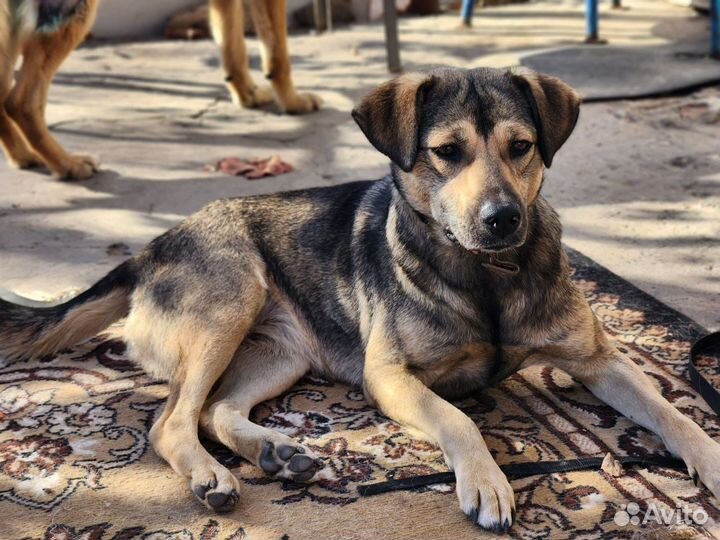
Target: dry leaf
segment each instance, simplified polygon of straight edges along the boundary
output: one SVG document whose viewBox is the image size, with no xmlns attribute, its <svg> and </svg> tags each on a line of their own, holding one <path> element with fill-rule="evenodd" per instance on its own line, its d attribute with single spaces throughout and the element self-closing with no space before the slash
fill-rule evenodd
<svg viewBox="0 0 720 540">
<path fill-rule="evenodd" d="M 609 474 L 614 477 L 619 477 L 624 475 L 625 473 L 624 469 L 621 463 L 614 458 L 611 453 L 607 453 L 601 465 L 601 470 Z"/>
<path fill-rule="evenodd" d="M 235 157 L 229 157 L 218 161 L 216 165 L 209 170 L 218 171 L 231 176 L 243 176 L 248 179 L 257 179 L 268 176 L 278 176 L 290 172 L 294 170 L 292 166 L 282 160 L 277 154 L 269 158 L 255 158 L 246 160 Z"/>
</svg>

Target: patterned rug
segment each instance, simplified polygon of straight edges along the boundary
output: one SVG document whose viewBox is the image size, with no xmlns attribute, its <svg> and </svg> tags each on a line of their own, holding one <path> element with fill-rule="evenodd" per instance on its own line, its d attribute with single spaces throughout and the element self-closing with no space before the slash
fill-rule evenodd
<svg viewBox="0 0 720 540">
<path fill-rule="evenodd" d="M 283 396 L 257 407 L 255 420 L 302 440 L 323 458 L 326 466 L 318 483 L 307 486 L 268 480 L 255 468 L 219 446 L 207 443 L 210 450 L 236 473 L 243 487 L 239 506 L 231 515 L 213 516 L 192 497 L 184 481 L 153 453 L 146 435 L 163 406 L 167 387 L 151 379 L 126 359 L 121 341 L 99 338 L 43 361 L 16 364 L 0 369 L 0 539 L 92 540 L 169 539 L 206 540 L 442 538 L 453 539 L 492 537 L 471 525 L 459 510 L 452 484 L 363 498 L 357 494 L 357 485 L 447 470 L 438 447 L 414 437 L 367 405 L 360 390 L 309 377 Z M 693 485 L 686 473 L 653 467 L 628 470 L 617 478 L 599 470 L 536 476 L 512 481 L 519 511 L 510 536 L 517 538 L 704 538 L 720 519 L 720 503 Z M 663 454 L 660 440 L 600 403 L 560 370 L 526 369 L 494 388 L 458 403 L 479 425 L 498 463 L 550 460 L 583 456 Z M 686 365 L 689 343 L 704 332 L 696 324 L 643 293 L 581 255 L 571 252 L 576 281 L 609 332 L 677 407 L 715 437 L 720 436 L 720 420 L 687 384 Z M 703 526 L 658 526 L 660 512 L 675 512 L 678 507 L 688 508 Z"/>
</svg>

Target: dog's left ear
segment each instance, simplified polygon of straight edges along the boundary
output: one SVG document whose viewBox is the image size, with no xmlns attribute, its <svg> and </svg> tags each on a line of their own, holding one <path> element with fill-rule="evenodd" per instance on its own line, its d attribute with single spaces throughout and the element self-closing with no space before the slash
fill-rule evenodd
<svg viewBox="0 0 720 540">
<path fill-rule="evenodd" d="M 432 77 L 424 74 L 413 73 L 400 76 L 381 85 L 370 92 L 352 112 L 354 119 L 373 146 L 388 157 L 403 170 L 408 172 L 413 168 L 417 156 L 421 109 L 424 90 L 430 84 Z"/>
<path fill-rule="evenodd" d="M 513 77 L 525 94 L 532 108 L 538 136 L 539 149 L 546 167 L 550 167 L 555 154 L 568 138 L 572 132 L 578 119 L 581 100 L 580 96 L 568 85 L 559 79 L 551 76 L 540 74 L 524 68 L 512 72 Z"/>
</svg>

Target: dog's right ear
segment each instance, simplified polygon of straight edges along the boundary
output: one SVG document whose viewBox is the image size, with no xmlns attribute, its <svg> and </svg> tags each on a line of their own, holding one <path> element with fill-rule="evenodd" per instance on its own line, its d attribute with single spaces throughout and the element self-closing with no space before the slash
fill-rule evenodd
<svg viewBox="0 0 720 540">
<path fill-rule="evenodd" d="M 385 83 L 370 92 L 352 112 L 354 119 L 373 146 L 388 157 L 404 171 L 409 172 L 413 167 L 418 153 L 420 118 L 424 90 L 431 84 L 432 77 L 424 74 L 414 73 L 402 75 Z"/>
</svg>

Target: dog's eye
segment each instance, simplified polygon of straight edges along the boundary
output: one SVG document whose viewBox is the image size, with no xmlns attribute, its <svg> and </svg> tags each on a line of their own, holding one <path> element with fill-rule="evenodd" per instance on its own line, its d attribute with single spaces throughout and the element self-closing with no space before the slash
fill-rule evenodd
<svg viewBox="0 0 720 540">
<path fill-rule="evenodd" d="M 446 145 L 439 146 L 432 149 L 435 154 L 442 159 L 447 160 L 455 160 L 459 159 L 460 155 L 460 147 L 456 144 L 444 144 Z"/>
<path fill-rule="evenodd" d="M 524 155 L 529 151 L 532 146 L 531 142 L 524 140 L 514 141 L 511 145 L 511 156 L 514 158 L 520 157 Z"/>
</svg>

